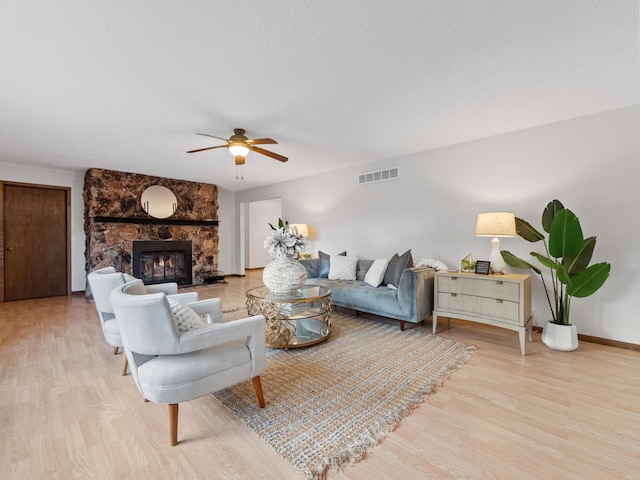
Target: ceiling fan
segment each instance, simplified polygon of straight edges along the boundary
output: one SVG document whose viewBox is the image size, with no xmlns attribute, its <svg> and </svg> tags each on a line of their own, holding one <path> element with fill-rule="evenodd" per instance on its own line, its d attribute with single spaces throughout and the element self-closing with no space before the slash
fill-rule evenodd
<svg viewBox="0 0 640 480">
<path fill-rule="evenodd" d="M 236 128 L 233 135 L 227 139 L 222 137 L 203 133 L 196 133 L 199 135 L 215 138 L 226 142 L 226 144 L 192 150 L 186 153 L 193 153 L 220 148 L 227 148 L 235 158 L 235 163 L 237 167 L 245 164 L 245 157 L 251 151 L 267 156 L 282 162 L 287 162 L 288 158 L 276 153 L 261 148 L 255 145 L 272 144 L 277 144 L 277 141 L 270 138 L 249 139 L 245 134 L 245 129 Z"/>
</svg>

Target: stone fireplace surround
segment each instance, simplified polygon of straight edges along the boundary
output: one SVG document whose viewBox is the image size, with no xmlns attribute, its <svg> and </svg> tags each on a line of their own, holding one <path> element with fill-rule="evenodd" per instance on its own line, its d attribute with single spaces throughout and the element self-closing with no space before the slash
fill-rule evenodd
<svg viewBox="0 0 640 480">
<path fill-rule="evenodd" d="M 86 171 L 83 194 L 85 209 L 85 232 L 86 236 L 85 267 L 86 273 L 112 265 L 117 271 L 132 274 L 132 241 L 137 240 L 190 240 L 192 244 L 192 280 L 194 285 L 203 284 L 205 279 L 217 271 L 218 255 L 218 191 L 216 185 L 93 168 Z M 152 219 L 143 211 L 140 200 L 143 191 L 151 185 L 161 185 L 170 189 L 177 196 L 177 207 L 174 215 L 165 220 Z"/>
</svg>

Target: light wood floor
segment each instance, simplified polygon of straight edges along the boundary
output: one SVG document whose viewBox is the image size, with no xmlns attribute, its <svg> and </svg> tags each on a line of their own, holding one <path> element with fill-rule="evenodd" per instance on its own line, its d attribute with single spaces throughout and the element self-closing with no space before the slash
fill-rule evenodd
<svg viewBox="0 0 640 480">
<path fill-rule="evenodd" d="M 640 353 L 582 341 L 577 352 L 559 353 L 545 347 L 536 333 L 525 357 L 520 356 L 516 332 L 454 320 L 450 329 L 442 329 L 439 334 L 479 347 L 472 358 L 361 462 L 329 474 L 329 479 L 447 479 L 451 478 L 544 479 L 640 479 Z M 181 404 L 177 447 L 169 447 L 167 406 L 143 402 L 130 377 L 120 377 L 121 355 L 115 356 L 103 339 L 94 306 L 79 295 L 0 304 L 0 479 L 144 479 L 304 479 L 303 475 L 279 457 L 244 425 L 209 396 Z M 227 277 L 228 284 L 197 288 L 202 298 L 222 297 L 225 310 L 244 305 L 244 290 L 261 283 L 259 270 L 242 277 Z M 431 326 L 416 327 L 428 335 Z M 269 408 L 269 391 L 264 391 Z"/>
</svg>

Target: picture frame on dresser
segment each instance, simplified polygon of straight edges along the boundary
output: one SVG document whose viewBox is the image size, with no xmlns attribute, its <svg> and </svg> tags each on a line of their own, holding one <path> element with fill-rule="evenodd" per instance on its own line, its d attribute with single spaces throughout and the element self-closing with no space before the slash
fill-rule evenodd
<svg viewBox="0 0 640 480">
<path fill-rule="evenodd" d="M 486 261 L 478 260 L 476 263 L 475 273 L 478 274 L 484 275 L 488 275 L 490 272 L 491 261 Z"/>
</svg>

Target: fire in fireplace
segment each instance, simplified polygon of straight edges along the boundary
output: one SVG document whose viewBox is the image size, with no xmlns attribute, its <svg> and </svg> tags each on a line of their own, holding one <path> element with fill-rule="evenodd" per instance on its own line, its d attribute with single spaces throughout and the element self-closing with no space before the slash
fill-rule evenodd
<svg viewBox="0 0 640 480">
<path fill-rule="evenodd" d="M 145 284 L 155 284 L 169 282 L 175 282 L 181 285 L 192 285 L 192 241 L 152 241 L 134 240 L 132 244 L 132 274 L 137 278 L 142 279 Z"/>
</svg>

